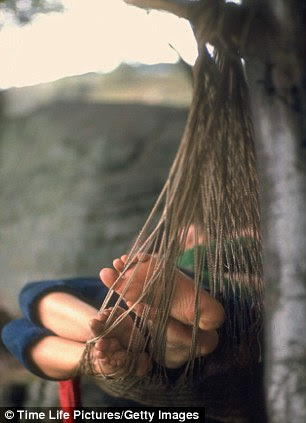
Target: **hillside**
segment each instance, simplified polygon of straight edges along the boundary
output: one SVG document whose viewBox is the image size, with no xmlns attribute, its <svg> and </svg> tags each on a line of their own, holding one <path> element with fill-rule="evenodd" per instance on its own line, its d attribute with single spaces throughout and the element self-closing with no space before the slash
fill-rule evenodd
<svg viewBox="0 0 306 423">
<path fill-rule="evenodd" d="M 136 76 L 120 68 L 116 73 L 108 75 L 87 75 L 40 86 L 9 90 L 6 94 L 8 107 L 0 139 L 0 231 L 1 243 L 0 264 L 2 275 L 0 286 L 1 301 L 12 312 L 17 312 L 17 294 L 25 281 L 86 275 L 97 275 L 101 267 L 112 263 L 112 259 L 126 250 L 142 225 L 164 182 L 182 134 L 187 114 L 187 107 L 181 107 L 188 95 L 187 88 L 176 89 L 178 107 L 165 105 L 166 93 L 174 101 L 174 81 L 169 70 L 156 69 L 152 78 L 152 70 L 138 68 Z M 120 102 L 113 101 L 121 93 Z M 141 95 L 146 103 L 138 101 Z M 157 82 L 158 78 L 163 81 L 160 86 Z"/>
</svg>

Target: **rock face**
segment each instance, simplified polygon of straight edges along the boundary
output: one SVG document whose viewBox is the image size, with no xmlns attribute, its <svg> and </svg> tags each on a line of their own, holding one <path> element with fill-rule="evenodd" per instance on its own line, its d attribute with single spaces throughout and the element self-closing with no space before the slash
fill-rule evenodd
<svg viewBox="0 0 306 423">
<path fill-rule="evenodd" d="M 82 102 L 54 102 L 44 108 L 25 116 L 9 118 L 1 129 L 0 140 L 0 237 L 1 241 L 0 264 L 1 271 L 0 294 L 10 311 L 17 312 L 17 293 L 26 281 L 76 276 L 96 276 L 102 266 L 111 265 L 113 258 L 126 251 L 144 222 L 165 180 L 183 131 L 187 114 L 186 109 L 169 107 L 141 105 L 97 104 Z"/>
</svg>

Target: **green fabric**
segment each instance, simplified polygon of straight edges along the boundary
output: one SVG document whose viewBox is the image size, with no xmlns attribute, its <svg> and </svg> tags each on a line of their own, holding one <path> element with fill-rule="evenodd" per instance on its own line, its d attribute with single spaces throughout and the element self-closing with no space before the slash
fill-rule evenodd
<svg viewBox="0 0 306 423">
<path fill-rule="evenodd" d="M 189 272 L 194 272 L 195 260 L 196 253 L 197 256 L 205 259 L 205 265 L 201 275 L 202 281 L 202 285 L 204 289 L 209 289 L 209 274 L 207 266 L 207 258 L 206 258 L 208 251 L 210 247 L 210 254 L 212 254 L 215 249 L 215 244 L 211 244 L 209 247 L 205 246 L 201 245 L 196 248 L 189 249 L 183 252 L 179 258 L 178 263 L 178 267 Z M 243 273 L 245 267 L 248 268 L 250 272 L 252 269 L 252 259 L 250 255 L 249 250 L 250 245 L 255 246 L 258 242 L 257 240 L 245 237 L 241 237 L 233 241 L 227 241 L 227 251 L 239 251 L 240 257 L 244 257 L 245 264 L 240 268 Z M 230 266 L 234 267 L 234 261 L 232 253 L 227 258 L 224 250 L 223 255 L 223 260 L 225 264 L 228 260 Z M 225 285 L 225 289 L 229 288 L 229 280 L 224 277 L 223 282 Z M 237 290 L 235 294 L 237 298 L 241 295 L 241 292 Z M 246 294 L 246 287 L 241 288 Z M 224 271 L 226 274 L 226 267 Z"/>
<path fill-rule="evenodd" d="M 184 252 L 180 257 L 178 263 L 178 267 L 189 272 L 194 272 L 195 254 L 195 249 L 193 248 L 194 249 L 189 249 Z M 205 267 L 202 273 L 202 285 L 204 289 L 209 289 L 209 276 L 208 269 L 206 268 Z M 198 247 L 198 249 L 204 250 L 199 254 L 205 254 L 205 250 L 208 250 L 204 247 Z"/>
<path fill-rule="evenodd" d="M 232 251 L 238 252 L 241 262 L 243 257 L 245 261 L 244 266 L 251 270 L 252 266 L 252 259 L 249 252 L 249 248 L 257 245 L 258 241 L 252 238 L 242 237 L 232 241 L 227 241 L 226 243 L 227 249 L 230 253 L 229 257 L 226 257 L 225 248 L 223 252 L 223 260 L 225 264 L 229 258 L 230 263 L 229 263 L 232 267 L 234 266 Z M 178 266 L 189 271 L 194 271 L 195 256 L 196 248 L 187 250 L 181 254 L 178 262 Z M 199 257 L 205 257 L 209 249 L 212 255 L 215 250 L 215 243 L 213 243 L 208 247 L 200 245 L 197 248 L 197 253 Z"/>
</svg>

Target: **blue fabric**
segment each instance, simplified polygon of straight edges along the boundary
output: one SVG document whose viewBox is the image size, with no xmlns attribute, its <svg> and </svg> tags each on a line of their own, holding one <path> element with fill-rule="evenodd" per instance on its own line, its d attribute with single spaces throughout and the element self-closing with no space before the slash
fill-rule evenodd
<svg viewBox="0 0 306 423">
<path fill-rule="evenodd" d="M 35 302 L 40 298 L 50 292 L 65 292 L 71 294 L 99 309 L 103 300 L 107 294 L 108 290 L 98 278 L 70 278 L 72 279 L 52 280 L 33 282 L 26 284 L 20 293 L 19 300 L 20 307 L 25 317 L 31 322 L 36 323 L 33 313 L 35 309 Z"/>
<path fill-rule="evenodd" d="M 2 340 L 7 349 L 29 370 L 33 373 L 41 376 L 26 359 L 26 350 L 37 341 L 43 337 L 52 335 L 56 336 L 53 332 L 43 327 L 36 321 L 34 313 L 35 308 L 35 304 L 39 298 L 50 292 L 65 292 L 73 295 L 96 308 L 99 309 L 108 291 L 107 287 L 97 278 L 70 278 L 72 279 L 52 280 L 27 283 L 20 293 L 19 299 L 20 307 L 23 313 L 24 318 L 13 320 L 4 327 L 1 334 Z M 114 305 L 118 294 L 114 294 L 109 304 L 110 306 Z M 122 302 L 120 306 L 126 306 Z"/>
<path fill-rule="evenodd" d="M 20 318 L 12 321 L 7 324 L 3 329 L 1 334 L 3 343 L 6 347 L 28 370 L 37 375 L 41 377 L 41 373 L 37 372 L 35 368 L 27 361 L 26 356 L 26 351 L 28 347 L 29 347 L 37 341 L 45 336 L 54 335 L 51 331 L 37 325 L 36 325 L 24 318 Z"/>
</svg>

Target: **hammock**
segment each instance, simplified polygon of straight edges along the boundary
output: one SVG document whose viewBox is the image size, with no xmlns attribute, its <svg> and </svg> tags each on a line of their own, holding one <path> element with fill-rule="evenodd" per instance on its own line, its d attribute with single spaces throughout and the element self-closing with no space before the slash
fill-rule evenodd
<svg viewBox="0 0 306 423">
<path fill-rule="evenodd" d="M 258 185 L 247 87 L 242 63 L 239 58 L 216 48 L 214 54 L 210 55 L 206 48 L 206 39 L 202 33 L 198 59 L 194 68 L 194 94 L 186 127 L 180 146 L 164 187 L 148 219 L 128 254 L 127 262 L 118 280 L 127 272 L 130 274 L 107 322 L 102 335 L 88 342 L 81 362 L 81 371 L 94 376 L 98 384 L 109 394 L 131 399 L 147 405 L 162 406 L 205 406 L 207 414 L 216 415 L 214 410 L 219 409 L 219 418 L 225 418 L 228 412 L 225 403 L 231 408 L 231 415 L 243 420 L 244 406 L 247 402 L 249 378 L 261 357 L 259 338 L 262 324 L 263 294 L 259 216 Z M 184 245 L 191 225 L 195 232 L 195 246 L 192 261 L 192 270 L 195 288 L 194 317 L 191 346 L 188 361 L 174 375 L 165 368 L 166 331 L 176 284 L 177 267 L 185 265 L 180 260 L 184 251 Z M 134 324 L 123 375 L 119 378 L 107 378 L 94 367 L 93 347 L 98 338 L 107 336 L 128 314 L 134 318 Z M 207 356 L 198 357 L 199 315 L 200 294 L 203 287 L 224 306 L 226 318 L 219 332 L 219 345 L 215 352 Z M 142 259 L 148 253 L 154 258 L 145 278 L 141 295 L 124 313 L 116 318 L 116 311 L 127 290 L 134 284 Z M 154 367 L 144 376 L 139 377 L 134 374 L 141 353 L 147 353 Z M 108 308 L 116 289 L 116 281 L 101 307 L 101 311 Z M 135 257 L 141 260 L 135 264 Z"/>
</svg>

